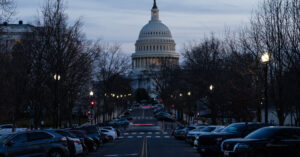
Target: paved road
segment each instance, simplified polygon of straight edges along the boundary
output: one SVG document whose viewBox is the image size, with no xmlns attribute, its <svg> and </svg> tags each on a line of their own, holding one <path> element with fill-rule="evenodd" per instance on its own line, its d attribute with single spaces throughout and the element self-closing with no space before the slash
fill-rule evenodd
<svg viewBox="0 0 300 157">
<path fill-rule="evenodd" d="M 197 151 L 183 141 L 176 140 L 172 137 L 168 131 L 163 131 L 161 126 L 162 124 L 155 119 L 150 109 L 139 109 L 132 112 L 131 114 L 134 118 L 133 122 L 129 128 L 113 143 L 105 144 L 98 152 L 89 154 L 89 157 L 198 157 L 200 156 Z"/>
</svg>

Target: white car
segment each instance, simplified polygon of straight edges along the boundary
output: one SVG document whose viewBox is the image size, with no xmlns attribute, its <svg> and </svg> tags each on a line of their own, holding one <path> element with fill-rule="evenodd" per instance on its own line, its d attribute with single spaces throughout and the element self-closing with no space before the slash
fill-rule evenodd
<svg viewBox="0 0 300 157">
<path fill-rule="evenodd" d="M 112 140 L 118 139 L 116 138 L 118 137 L 116 131 L 111 129 L 101 128 L 100 127 L 100 132 L 105 135 L 107 135 L 112 138 Z"/>
</svg>

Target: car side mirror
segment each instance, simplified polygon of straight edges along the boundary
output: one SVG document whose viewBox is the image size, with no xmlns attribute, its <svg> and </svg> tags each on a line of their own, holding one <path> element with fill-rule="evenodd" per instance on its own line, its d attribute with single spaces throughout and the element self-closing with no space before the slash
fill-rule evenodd
<svg viewBox="0 0 300 157">
<path fill-rule="evenodd" d="M 15 143 L 12 141 L 10 141 L 5 144 L 10 147 L 11 146 Z"/>
</svg>

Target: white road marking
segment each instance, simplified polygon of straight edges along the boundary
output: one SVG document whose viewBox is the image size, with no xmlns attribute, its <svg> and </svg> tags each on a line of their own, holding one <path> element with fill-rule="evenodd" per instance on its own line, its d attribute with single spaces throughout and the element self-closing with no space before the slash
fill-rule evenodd
<svg viewBox="0 0 300 157">
<path fill-rule="evenodd" d="M 148 132 L 147 134 L 152 134 L 152 132 Z"/>
<path fill-rule="evenodd" d="M 160 134 L 160 132 L 155 132 L 155 134 Z"/>
<path fill-rule="evenodd" d="M 118 137 L 121 139 L 125 137 L 123 136 Z"/>
<path fill-rule="evenodd" d="M 170 138 L 170 136 L 164 136 L 164 138 Z"/>
<path fill-rule="evenodd" d="M 137 133 L 135 132 L 130 133 L 133 135 L 134 135 Z"/>
<path fill-rule="evenodd" d="M 142 138 L 142 136 L 137 136 L 137 138 Z"/>
<path fill-rule="evenodd" d="M 145 132 L 141 132 L 139 133 L 143 135 L 144 133 Z"/>
<path fill-rule="evenodd" d="M 133 136 L 128 136 L 128 138 L 133 138 Z"/>
<path fill-rule="evenodd" d="M 167 132 L 163 132 L 163 134 L 169 134 Z"/>
<path fill-rule="evenodd" d="M 155 136 L 155 138 L 160 138 L 162 136 Z"/>
<path fill-rule="evenodd" d="M 124 133 L 124 135 L 129 135 L 129 133 Z"/>
<path fill-rule="evenodd" d="M 146 136 L 146 138 L 151 138 L 151 136 Z"/>
</svg>

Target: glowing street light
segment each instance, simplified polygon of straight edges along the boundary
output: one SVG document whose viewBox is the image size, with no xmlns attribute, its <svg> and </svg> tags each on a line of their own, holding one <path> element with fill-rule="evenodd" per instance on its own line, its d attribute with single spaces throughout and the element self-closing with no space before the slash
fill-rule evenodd
<svg viewBox="0 0 300 157">
<path fill-rule="evenodd" d="M 61 78 L 62 77 L 58 74 L 54 74 L 53 78 L 54 76 L 54 80 L 55 80 L 59 81 Z"/>
<path fill-rule="evenodd" d="M 212 84 L 209 86 L 209 90 L 212 91 L 213 91 L 214 87 Z"/>
<path fill-rule="evenodd" d="M 179 96 L 182 97 L 183 95 L 184 94 L 180 93 Z"/>
<path fill-rule="evenodd" d="M 191 92 L 190 91 L 186 94 L 189 96 L 191 96 Z"/>
<path fill-rule="evenodd" d="M 92 91 L 90 91 L 89 95 L 92 96 L 94 96 L 94 92 Z"/>
<path fill-rule="evenodd" d="M 265 115 L 265 121 L 267 124 L 268 120 L 268 107 L 269 109 L 268 104 L 268 64 L 270 60 L 270 54 L 268 52 L 264 52 L 261 57 L 261 62 L 265 65 L 264 68 L 265 73 L 264 80 L 265 78 L 264 83 L 264 95 L 265 99 L 264 99 Z"/>
<path fill-rule="evenodd" d="M 261 61 L 263 64 L 267 64 L 270 60 L 270 56 L 268 52 L 264 52 L 266 53 L 263 53 L 261 57 Z"/>
</svg>

